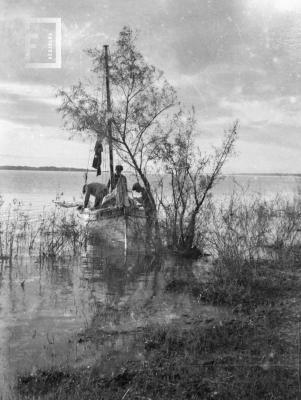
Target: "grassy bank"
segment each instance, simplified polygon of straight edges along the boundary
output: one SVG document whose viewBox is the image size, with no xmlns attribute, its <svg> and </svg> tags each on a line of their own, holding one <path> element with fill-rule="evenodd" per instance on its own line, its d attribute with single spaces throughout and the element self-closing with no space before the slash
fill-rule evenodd
<svg viewBox="0 0 301 400">
<path fill-rule="evenodd" d="M 100 360 L 90 367 L 78 369 L 38 371 L 34 376 L 24 376 L 19 378 L 18 389 L 21 398 L 34 398 L 79 399 L 175 399 L 235 399 L 239 400 L 244 399 L 297 399 L 299 394 L 298 355 L 298 311 L 301 306 L 301 297 L 297 295 L 300 284 L 296 282 L 298 276 L 296 273 L 294 285 L 290 278 L 287 282 L 287 290 L 279 296 L 274 291 L 271 297 L 267 295 L 265 289 L 262 294 L 266 302 L 258 302 L 256 297 L 252 308 L 237 310 L 233 314 L 233 318 L 225 322 L 212 320 L 205 327 L 200 318 L 194 318 L 184 324 L 164 326 L 151 326 L 136 334 L 135 340 L 144 350 L 144 361 L 127 361 L 117 365 L 115 369 L 108 374 L 105 361 Z M 190 290 L 187 285 L 185 290 Z"/>
<path fill-rule="evenodd" d="M 19 387 L 24 396 L 44 396 L 48 398 L 69 399 L 119 399 L 127 397 L 133 399 L 285 399 L 296 399 L 298 394 L 298 375 L 294 363 L 287 357 L 288 350 L 293 351 L 290 344 L 281 339 L 279 333 L 278 316 L 263 311 L 262 315 L 244 320 L 234 320 L 222 326 L 211 326 L 203 330 L 198 329 L 197 325 L 181 329 L 159 328 L 151 328 L 138 339 L 144 341 L 148 360 L 143 363 L 124 363 L 113 376 L 106 376 L 98 366 L 80 371 L 48 371 L 40 372 L 34 377 L 22 377 L 19 382 Z"/>
</svg>

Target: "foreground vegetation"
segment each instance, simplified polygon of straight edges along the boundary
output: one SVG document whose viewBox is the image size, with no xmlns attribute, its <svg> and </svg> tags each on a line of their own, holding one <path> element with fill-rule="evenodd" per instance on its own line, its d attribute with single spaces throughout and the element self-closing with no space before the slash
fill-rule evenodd
<svg viewBox="0 0 301 400">
<path fill-rule="evenodd" d="M 22 377 L 19 381 L 19 388 L 23 396 L 43 396 L 43 398 L 74 399 L 122 399 L 127 397 L 131 399 L 271 399 L 296 399 L 298 395 L 298 376 L 296 360 L 288 356 L 296 350 L 292 344 L 284 340 L 278 332 L 287 311 L 284 307 L 263 308 L 252 315 L 236 318 L 226 323 L 217 325 L 213 324 L 205 328 L 199 326 L 200 321 L 195 320 L 191 326 L 181 327 L 151 327 L 135 338 L 145 346 L 146 362 L 125 362 L 112 374 L 105 375 L 103 368 L 96 364 L 91 369 L 39 371 L 35 376 Z"/>
<path fill-rule="evenodd" d="M 78 254 L 84 249 L 87 243 L 88 235 L 86 228 L 80 225 L 74 213 L 57 207 L 44 211 L 33 219 L 30 210 L 26 210 L 20 202 L 16 200 L 2 212 L 0 220 L 0 260 L 11 262 L 16 257 L 27 254 L 36 257 L 41 261 L 50 258 L 58 258 Z"/>
<path fill-rule="evenodd" d="M 88 368 L 53 369 L 18 378 L 18 389 L 21 398 L 70 399 L 174 399 L 218 399 L 222 400 L 263 399 L 296 399 L 301 396 L 300 383 L 300 334 L 301 280 L 300 267 L 301 245 L 299 234 L 300 201 L 287 202 L 278 198 L 269 203 L 257 199 L 244 203 L 233 198 L 227 206 L 211 209 L 206 231 L 199 225 L 200 241 L 207 244 L 214 256 L 212 266 L 208 271 L 206 279 L 198 280 L 192 273 L 189 280 L 170 278 L 165 287 L 166 291 L 188 292 L 196 302 L 227 306 L 231 316 L 220 320 L 210 319 L 205 321 L 201 315 L 164 326 L 149 326 L 141 331 L 135 333 L 135 343 L 143 353 L 143 361 L 129 360 L 120 362 L 114 353 L 106 360 L 100 359 Z M 116 357 L 114 370 L 105 366 Z M 107 335 L 99 332 L 89 339 L 99 341 L 99 335 Z"/>
</svg>

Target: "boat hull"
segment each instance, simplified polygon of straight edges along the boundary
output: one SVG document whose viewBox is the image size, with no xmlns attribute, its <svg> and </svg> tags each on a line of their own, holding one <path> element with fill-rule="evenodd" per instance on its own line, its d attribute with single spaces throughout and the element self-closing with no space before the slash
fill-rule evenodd
<svg viewBox="0 0 301 400">
<path fill-rule="evenodd" d="M 145 217 L 144 210 L 133 210 L 126 213 L 122 210 L 107 209 L 109 210 L 85 211 L 80 214 L 80 218 L 84 221 L 89 231 L 94 237 L 115 247 L 123 247 L 126 249 L 131 249 L 136 250 L 145 247 L 146 218 Z"/>
</svg>

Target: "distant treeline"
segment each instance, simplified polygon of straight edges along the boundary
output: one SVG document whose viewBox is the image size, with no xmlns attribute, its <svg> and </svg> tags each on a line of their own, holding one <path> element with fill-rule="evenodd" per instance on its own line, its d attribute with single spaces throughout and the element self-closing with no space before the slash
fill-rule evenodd
<svg viewBox="0 0 301 400">
<path fill-rule="evenodd" d="M 3 165 L 5 166 L 0 166 L 0 170 L 16 170 L 39 171 L 67 171 L 84 172 L 88 171 L 86 169 L 82 168 L 62 167 L 48 166 L 37 167 L 27 166 L 11 166 Z M 224 174 L 224 176 L 301 176 L 301 173 L 230 173 L 228 174 Z M 91 169 L 88 170 L 90 172 L 95 172 L 95 170 Z M 125 173 L 129 173 L 129 171 L 124 171 Z"/>
<path fill-rule="evenodd" d="M 40 167 L 22 166 L 9 166 L 3 165 L 5 166 L 0 166 L 0 170 L 17 170 L 36 171 L 73 171 L 86 172 L 86 169 L 80 168 L 63 167 L 45 166 Z M 90 170 L 88 171 L 92 171 L 94 170 Z"/>
<path fill-rule="evenodd" d="M 231 173 L 229 174 L 223 174 L 226 176 L 301 176 L 301 173 Z"/>
</svg>

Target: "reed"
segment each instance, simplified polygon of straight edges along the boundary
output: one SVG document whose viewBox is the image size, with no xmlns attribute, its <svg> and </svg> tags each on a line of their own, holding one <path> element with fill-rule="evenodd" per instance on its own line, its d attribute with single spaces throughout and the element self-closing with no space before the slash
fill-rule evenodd
<svg viewBox="0 0 301 400">
<path fill-rule="evenodd" d="M 232 272 L 236 266 L 235 275 L 243 279 L 250 279 L 250 274 L 253 276 L 259 273 L 258 267 L 263 264 L 276 264 L 282 268 L 295 266 L 298 260 L 297 249 L 301 247 L 301 237 L 300 233 L 301 223 L 301 200 L 296 198 L 292 202 L 278 196 L 272 200 L 268 201 L 260 198 L 244 201 L 236 197 L 232 197 L 228 205 L 222 205 L 218 208 L 211 204 L 211 220 L 207 230 L 207 246 L 215 257 L 219 266 L 224 269 L 229 267 Z"/>
<path fill-rule="evenodd" d="M 13 201 L 2 214 L 0 220 L 0 259 L 5 260 L 11 260 L 15 257 L 27 254 L 33 256 L 38 256 L 40 260 L 51 257 L 55 258 L 78 254 L 86 247 L 88 236 L 86 228 L 81 225 L 77 222 L 75 213 L 69 210 L 59 209 L 58 207 L 48 210 L 44 209 L 38 216 L 33 218 L 28 209 L 26 210 L 20 201 Z"/>
<path fill-rule="evenodd" d="M 233 196 L 228 203 L 218 206 L 211 204 L 207 219 L 200 221 L 199 231 L 201 238 L 201 242 L 212 256 L 213 264 L 208 282 L 196 285 L 195 292 L 202 300 L 217 304 L 239 305 L 247 308 L 254 307 L 275 296 L 278 290 L 284 296 L 287 288 L 291 288 L 293 284 L 290 277 L 301 265 L 301 237 L 300 233 L 301 221 L 301 202 L 299 198 L 289 201 L 278 196 L 272 200 L 267 201 L 258 197 L 244 200 L 237 196 Z"/>
</svg>

